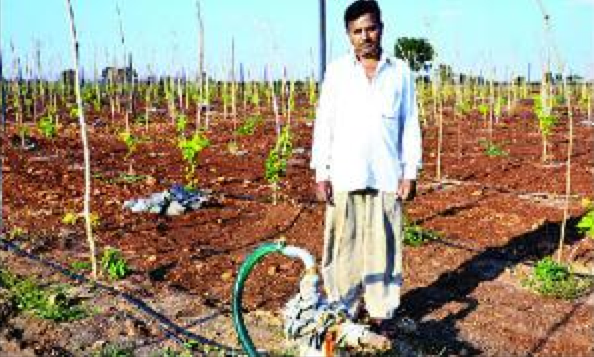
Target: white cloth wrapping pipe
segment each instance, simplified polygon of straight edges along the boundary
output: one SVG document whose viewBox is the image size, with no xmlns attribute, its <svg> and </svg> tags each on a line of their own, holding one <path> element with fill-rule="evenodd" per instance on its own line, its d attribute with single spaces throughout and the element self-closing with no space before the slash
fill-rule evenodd
<svg viewBox="0 0 594 357">
<path fill-rule="evenodd" d="M 298 258 L 304 263 L 306 270 L 315 269 L 315 260 L 313 256 L 305 249 L 294 246 L 289 246 L 282 248 L 282 254 L 292 258 Z"/>
</svg>

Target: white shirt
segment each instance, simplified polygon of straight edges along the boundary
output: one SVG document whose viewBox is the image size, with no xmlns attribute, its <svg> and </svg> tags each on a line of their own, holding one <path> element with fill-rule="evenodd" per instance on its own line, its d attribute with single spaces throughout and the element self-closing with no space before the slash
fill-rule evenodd
<svg viewBox="0 0 594 357">
<path fill-rule="evenodd" d="M 416 179 L 422 158 L 421 137 L 413 75 L 408 66 L 404 61 L 382 54 L 374 76 L 370 81 L 367 77 L 363 67 L 351 52 L 330 64 L 327 69 L 322 87 L 315 121 L 311 165 L 316 171 L 316 181 L 331 180 L 334 191 L 350 191 L 368 188 L 373 188 L 386 192 L 396 192 L 400 179 Z"/>
</svg>

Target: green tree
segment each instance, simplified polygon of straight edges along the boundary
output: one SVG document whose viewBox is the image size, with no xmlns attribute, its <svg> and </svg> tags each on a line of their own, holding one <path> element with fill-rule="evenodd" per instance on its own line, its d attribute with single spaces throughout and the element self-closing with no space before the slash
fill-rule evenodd
<svg viewBox="0 0 594 357">
<path fill-rule="evenodd" d="M 397 39 L 395 46 L 395 56 L 408 62 L 410 66 L 414 71 L 418 71 L 427 63 L 433 60 L 435 52 L 432 46 L 427 39 L 421 38 L 401 37 Z"/>
</svg>

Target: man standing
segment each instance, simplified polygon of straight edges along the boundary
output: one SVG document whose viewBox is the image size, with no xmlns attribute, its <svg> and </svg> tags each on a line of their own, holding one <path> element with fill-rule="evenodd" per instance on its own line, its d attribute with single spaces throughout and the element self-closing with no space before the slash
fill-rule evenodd
<svg viewBox="0 0 594 357">
<path fill-rule="evenodd" d="M 344 302 L 352 318 L 357 318 L 363 305 L 372 320 L 378 325 L 392 318 L 400 302 L 400 290 L 402 283 L 402 201 L 412 199 L 415 192 L 415 181 L 421 165 L 421 139 L 413 75 L 405 62 L 387 55 L 380 46 L 383 29 L 380 8 L 375 0 L 356 0 L 346 10 L 344 16 L 346 30 L 353 51 L 327 66 L 315 122 L 311 166 L 315 170 L 317 197 L 326 202 L 325 234 L 321 273 L 329 300 Z"/>
</svg>

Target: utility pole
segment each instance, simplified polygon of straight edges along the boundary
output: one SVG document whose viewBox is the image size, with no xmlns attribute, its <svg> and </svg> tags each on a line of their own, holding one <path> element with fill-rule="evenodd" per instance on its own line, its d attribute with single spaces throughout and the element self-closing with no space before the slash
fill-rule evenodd
<svg viewBox="0 0 594 357">
<path fill-rule="evenodd" d="M 320 27 L 319 42 L 319 82 L 321 83 L 324 77 L 325 70 L 326 66 L 326 0 L 320 0 L 319 3 Z"/>
</svg>

